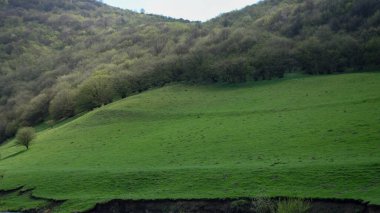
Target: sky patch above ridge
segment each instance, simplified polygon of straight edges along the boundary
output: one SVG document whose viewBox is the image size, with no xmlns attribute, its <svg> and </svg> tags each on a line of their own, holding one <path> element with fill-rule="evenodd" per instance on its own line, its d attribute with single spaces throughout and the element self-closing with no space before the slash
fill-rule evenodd
<svg viewBox="0 0 380 213">
<path fill-rule="evenodd" d="M 246 6 L 251 5 L 258 2 L 260 0 L 190 0 L 138 0 L 104 0 L 103 2 L 112 6 L 116 7 L 138 11 L 144 9 L 146 13 L 153 14 L 168 16 L 175 18 L 181 18 L 193 21 L 206 21 L 224 13 L 243 8 Z"/>
</svg>

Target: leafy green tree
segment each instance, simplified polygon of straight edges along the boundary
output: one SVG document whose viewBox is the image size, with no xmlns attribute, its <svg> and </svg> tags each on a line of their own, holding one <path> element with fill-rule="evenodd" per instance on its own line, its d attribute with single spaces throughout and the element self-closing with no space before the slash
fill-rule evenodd
<svg viewBox="0 0 380 213">
<path fill-rule="evenodd" d="M 26 108 L 23 113 L 21 119 L 29 125 L 33 125 L 38 123 L 42 121 L 48 113 L 49 98 L 47 94 L 42 93 L 31 100 Z"/>
<path fill-rule="evenodd" d="M 265 80 L 269 80 L 276 77 L 282 78 L 286 72 L 289 72 L 297 69 L 297 64 L 295 60 L 293 51 L 294 45 L 292 41 L 288 39 L 280 38 L 275 37 L 268 40 L 263 45 L 256 49 L 253 58 L 252 62 L 255 69 L 253 76 L 255 80 L 263 79 Z"/>
<path fill-rule="evenodd" d="M 364 55 L 365 59 L 365 64 L 370 68 L 379 68 L 380 66 L 380 37 L 375 37 L 368 41 L 365 46 L 365 51 Z"/>
<path fill-rule="evenodd" d="M 357 41 L 350 36 L 346 35 L 329 35 L 323 36 L 322 34 L 321 38 L 313 37 L 307 39 L 299 44 L 297 51 L 297 58 L 302 68 L 306 73 L 313 74 L 327 74 L 337 72 L 344 72 L 348 68 L 358 68 L 361 63 L 361 57 L 362 53 L 361 48 Z"/>
<path fill-rule="evenodd" d="M 64 89 L 60 91 L 59 91 L 50 102 L 49 111 L 50 114 L 54 120 L 58 120 L 69 117 L 73 116 L 75 113 L 75 95 L 73 91 L 68 89 Z"/>
<path fill-rule="evenodd" d="M 35 131 L 33 128 L 29 127 L 23 127 L 17 131 L 16 138 L 16 143 L 21 146 L 25 146 L 28 150 L 30 145 L 30 144 L 36 137 Z"/>
<path fill-rule="evenodd" d="M 113 88 L 115 92 L 115 94 L 121 98 L 125 98 L 131 94 L 137 92 L 138 90 L 137 85 L 133 84 L 135 83 L 134 80 L 136 77 L 127 72 L 120 72 L 122 73 L 118 73 L 112 76 L 113 78 L 112 83 L 113 81 Z"/>
<path fill-rule="evenodd" d="M 6 138 L 5 133 L 6 128 L 6 124 L 5 119 L 0 117 L 0 141 Z"/>
<path fill-rule="evenodd" d="M 212 69 L 215 71 L 213 73 L 218 80 L 219 81 L 231 83 L 239 83 L 247 81 L 249 74 L 249 68 L 250 70 L 249 64 L 248 64 L 246 59 L 242 57 L 237 58 L 225 59 L 224 59 L 217 62 Z"/>
<path fill-rule="evenodd" d="M 80 109 L 85 110 L 89 110 L 109 103 L 114 99 L 115 91 L 113 85 L 113 78 L 109 74 L 105 73 L 97 73 L 85 81 L 79 87 L 79 91 L 77 97 L 77 103 Z"/>
<path fill-rule="evenodd" d="M 13 137 L 16 133 L 18 129 L 20 124 L 19 125 L 19 121 L 15 120 L 11 120 L 13 121 L 8 121 L 6 127 L 5 132 L 5 136 L 8 138 Z"/>
</svg>

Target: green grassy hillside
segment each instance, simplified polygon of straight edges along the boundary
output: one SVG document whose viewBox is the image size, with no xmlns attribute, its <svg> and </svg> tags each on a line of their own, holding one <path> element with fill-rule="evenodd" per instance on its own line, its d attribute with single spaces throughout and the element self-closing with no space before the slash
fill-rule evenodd
<svg viewBox="0 0 380 213">
<path fill-rule="evenodd" d="M 1 158 L 0 165 L 0 189 L 12 189 L 22 186 L 26 189 L 32 189 L 32 196 L 66 201 L 56 210 L 64 212 L 89 208 L 96 203 L 114 199 L 211 198 L 273 196 L 293 196 L 307 198 L 348 198 L 361 199 L 380 205 L 380 73 L 365 73 L 311 77 L 291 77 L 281 80 L 235 85 L 194 86 L 184 85 L 173 85 L 140 94 L 97 109 L 61 126 L 40 132 L 29 150 L 24 152 L 22 147 L 14 146 L 14 141 L 0 147 Z M 16 193 L 1 196 L 0 210 L 14 210 L 45 205 L 44 201 L 37 201 Z"/>
</svg>

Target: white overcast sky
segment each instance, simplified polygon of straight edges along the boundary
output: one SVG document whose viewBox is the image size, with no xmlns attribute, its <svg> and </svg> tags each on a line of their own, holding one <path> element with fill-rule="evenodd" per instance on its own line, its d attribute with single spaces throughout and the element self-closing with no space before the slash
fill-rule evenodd
<svg viewBox="0 0 380 213">
<path fill-rule="evenodd" d="M 139 11 L 143 8 L 148 13 L 169 16 L 175 18 L 182 18 L 194 21 L 205 21 L 215 17 L 223 13 L 243 8 L 244 7 L 258 2 L 260 0 L 104 0 L 103 2 L 110 5 L 121 8 Z"/>
</svg>

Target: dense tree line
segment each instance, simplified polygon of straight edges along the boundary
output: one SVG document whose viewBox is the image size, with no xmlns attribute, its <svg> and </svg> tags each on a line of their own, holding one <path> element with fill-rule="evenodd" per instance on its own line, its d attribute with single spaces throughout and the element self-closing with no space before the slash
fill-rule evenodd
<svg viewBox="0 0 380 213">
<path fill-rule="evenodd" d="M 81 112 L 95 108 L 153 87 L 159 87 L 171 82 L 212 83 L 219 82 L 237 83 L 253 80 L 269 80 L 275 78 L 281 78 L 288 72 L 301 72 L 309 74 L 323 74 L 380 69 L 380 2 L 376 0 L 266 0 L 256 5 L 222 15 L 206 23 L 191 22 L 112 8 L 96 1 L 88 0 L 0 0 L 0 142 L 15 135 L 19 127 L 35 125 L 47 120 L 61 120 Z"/>
</svg>

